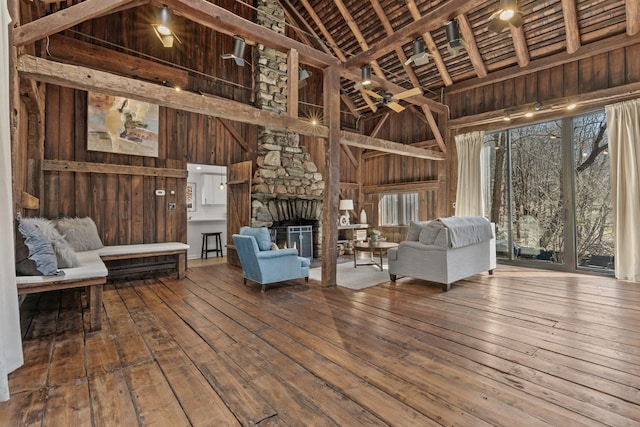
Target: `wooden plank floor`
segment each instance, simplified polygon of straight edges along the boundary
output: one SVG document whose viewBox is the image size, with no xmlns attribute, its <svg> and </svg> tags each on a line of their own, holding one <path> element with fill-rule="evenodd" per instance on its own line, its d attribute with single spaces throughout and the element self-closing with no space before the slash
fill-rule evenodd
<svg viewBox="0 0 640 427">
<path fill-rule="evenodd" d="M 448 293 L 441 293 L 440 285 L 406 278 L 359 291 L 325 287 L 316 282 L 293 281 L 261 293 L 258 284 L 243 285 L 240 270 L 224 264 L 190 268 L 184 281 L 161 277 L 109 285 L 105 288 L 103 331 L 88 333 L 88 313 L 81 310 L 84 295 L 78 291 L 53 292 L 30 296 L 22 305 L 25 365 L 10 376 L 11 400 L 0 404 L 1 426 L 35 425 L 40 426 L 223 426 L 227 425 L 294 426 L 426 426 L 437 425 L 476 426 L 576 426 L 581 425 L 640 426 L 640 285 L 607 278 L 500 266 L 493 277 L 484 274 L 456 283 Z"/>
</svg>

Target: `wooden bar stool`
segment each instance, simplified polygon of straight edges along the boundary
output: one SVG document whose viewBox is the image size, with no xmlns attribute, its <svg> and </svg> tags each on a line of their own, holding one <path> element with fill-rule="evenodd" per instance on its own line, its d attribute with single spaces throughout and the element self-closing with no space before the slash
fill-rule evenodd
<svg viewBox="0 0 640 427">
<path fill-rule="evenodd" d="M 202 241 L 201 258 L 208 259 L 208 253 L 212 252 L 216 252 L 216 257 L 223 256 L 222 247 L 221 236 L 221 232 L 209 232 L 207 233 L 202 233 Z M 209 249 L 208 242 L 208 238 L 212 236 L 215 237 L 215 248 Z"/>
</svg>

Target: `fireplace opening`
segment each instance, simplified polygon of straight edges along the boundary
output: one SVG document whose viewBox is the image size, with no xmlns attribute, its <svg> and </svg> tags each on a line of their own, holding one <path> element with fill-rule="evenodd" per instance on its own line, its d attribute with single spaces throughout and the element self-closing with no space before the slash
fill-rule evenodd
<svg viewBox="0 0 640 427">
<path fill-rule="evenodd" d="M 298 251 L 299 256 L 307 258 L 320 258 L 320 225 L 320 221 L 304 219 L 299 219 L 295 220 L 291 220 L 274 222 L 270 228 L 271 240 L 281 248 L 285 247 L 290 248 L 295 247 Z"/>
</svg>

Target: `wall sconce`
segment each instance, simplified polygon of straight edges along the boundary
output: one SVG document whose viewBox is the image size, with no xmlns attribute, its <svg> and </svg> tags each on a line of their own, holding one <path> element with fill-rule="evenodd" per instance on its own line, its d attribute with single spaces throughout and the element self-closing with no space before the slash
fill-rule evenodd
<svg viewBox="0 0 640 427">
<path fill-rule="evenodd" d="M 339 210 L 341 211 L 345 210 L 345 214 L 340 217 L 340 225 L 343 226 L 350 225 L 350 218 L 349 211 L 354 209 L 354 207 L 353 200 L 349 199 L 342 199 L 344 200 L 340 200 L 339 206 Z"/>
<path fill-rule="evenodd" d="M 238 36 L 233 36 L 233 53 L 221 54 L 222 59 L 234 59 L 237 65 L 241 67 L 245 65 L 244 54 L 246 44 L 244 39 Z"/>
</svg>

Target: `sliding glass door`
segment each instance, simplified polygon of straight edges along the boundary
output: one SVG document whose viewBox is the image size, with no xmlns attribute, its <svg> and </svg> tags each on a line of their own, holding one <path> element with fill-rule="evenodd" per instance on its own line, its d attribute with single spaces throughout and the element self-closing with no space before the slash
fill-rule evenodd
<svg viewBox="0 0 640 427">
<path fill-rule="evenodd" d="M 523 264 L 544 265 L 570 270 L 580 267 L 595 268 L 594 263 L 613 263 L 612 250 L 611 206 L 604 112 L 584 116 L 540 123 L 493 133 L 486 135 L 484 153 L 487 174 L 485 181 L 485 203 L 489 208 L 489 217 L 497 226 L 496 250 L 499 257 Z"/>
</svg>

